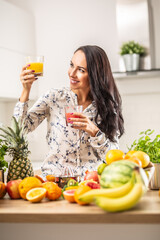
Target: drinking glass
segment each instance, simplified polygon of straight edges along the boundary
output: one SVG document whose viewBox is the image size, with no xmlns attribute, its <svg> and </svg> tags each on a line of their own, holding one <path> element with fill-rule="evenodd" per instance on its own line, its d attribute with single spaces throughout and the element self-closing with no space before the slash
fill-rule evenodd
<svg viewBox="0 0 160 240">
<path fill-rule="evenodd" d="M 82 105 L 78 105 L 76 106 L 65 106 L 65 110 L 66 124 L 68 126 L 72 126 L 72 124 L 70 122 L 69 118 L 79 118 L 81 117 L 73 113 L 79 113 L 77 112 L 82 113 L 83 111 L 83 107 Z M 74 170 L 75 175 L 80 179 L 81 177 L 81 168 L 80 153 L 81 137 L 80 130 L 77 130 L 77 152 L 76 150 L 77 154 L 77 166 Z"/>
<path fill-rule="evenodd" d="M 65 110 L 66 124 L 67 126 L 71 126 L 70 120 L 68 119 L 73 118 L 78 118 L 80 117 L 73 113 L 77 112 L 82 113 L 83 109 L 83 106 L 82 105 L 78 105 L 76 106 L 65 106 Z"/>
<path fill-rule="evenodd" d="M 29 69 L 36 71 L 34 72 L 36 75 L 37 76 L 43 76 L 43 68 L 44 56 L 27 56 L 26 59 L 26 63 L 30 65 L 30 66 L 26 68 Z"/>
</svg>

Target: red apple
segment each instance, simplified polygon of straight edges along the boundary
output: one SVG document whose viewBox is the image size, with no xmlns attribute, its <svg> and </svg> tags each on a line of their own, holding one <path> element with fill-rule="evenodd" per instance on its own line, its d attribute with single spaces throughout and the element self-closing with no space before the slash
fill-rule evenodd
<svg viewBox="0 0 160 240">
<path fill-rule="evenodd" d="M 91 180 L 92 178 L 92 180 L 97 182 L 98 183 L 99 183 L 99 179 L 97 171 L 88 171 L 88 170 L 85 172 L 86 176 L 85 174 L 84 180 Z"/>
<path fill-rule="evenodd" d="M 16 179 L 18 180 L 12 180 L 7 183 L 7 189 L 8 195 L 9 195 L 11 199 L 17 199 L 21 198 L 18 188 L 19 185 L 22 180 L 20 179 Z"/>
</svg>

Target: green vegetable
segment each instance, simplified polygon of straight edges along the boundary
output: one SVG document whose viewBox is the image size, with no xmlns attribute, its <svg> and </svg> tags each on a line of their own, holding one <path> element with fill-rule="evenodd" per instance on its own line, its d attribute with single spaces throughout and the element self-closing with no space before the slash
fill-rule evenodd
<svg viewBox="0 0 160 240">
<path fill-rule="evenodd" d="M 139 54 L 140 56 L 144 55 L 145 51 L 144 47 L 137 43 L 133 41 L 129 41 L 129 42 L 124 43 L 121 47 L 120 55 L 131 54 Z"/>
<path fill-rule="evenodd" d="M 8 164 L 7 161 L 4 160 L 4 155 L 5 157 L 7 150 L 7 146 L 2 142 L 4 141 L 0 139 L 0 170 L 2 170 L 6 171 L 6 168 L 8 168 Z"/>
<path fill-rule="evenodd" d="M 138 151 L 139 150 L 144 152 L 148 154 L 152 163 L 160 163 L 160 135 L 158 135 L 152 140 L 150 136 L 151 135 L 153 134 L 154 130 L 149 129 L 147 130 L 142 132 L 141 131 L 139 135 L 142 135 L 139 139 L 134 141 L 129 149 L 129 146 L 128 149 L 130 150 L 134 150 Z"/>
</svg>

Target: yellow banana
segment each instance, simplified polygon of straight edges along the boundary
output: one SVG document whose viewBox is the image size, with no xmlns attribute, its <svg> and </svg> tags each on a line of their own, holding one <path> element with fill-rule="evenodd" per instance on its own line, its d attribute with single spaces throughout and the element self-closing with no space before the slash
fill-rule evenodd
<svg viewBox="0 0 160 240">
<path fill-rule="evenodd" d="M 135 174 L 131 179 L 130 181 L 125 184 L 121 186 L 116 188 L 100 189 L 94 189 L 83 194 L 79 197 L 79 200 L 87 203 L 91 203 L 93 201 L 94 197 L 102 197 L 117 198 L 121 197 L 127 194 L 133 187 L 135 178 Z"/>
<path fill-rule="evenodd" d="M 99 197 L 95 197 L 94 200 L 96 204 L 97 205 L 103 209 L 110 212 L 124 211 L 129 209 L 136 205 L 136 204 L 139 200 L 141 197 L 143 193 L 143 183 L 141 182 L 136 182 L 134 186 L 129 193 L 122 197 L 118 198 Z"/>
</svg>

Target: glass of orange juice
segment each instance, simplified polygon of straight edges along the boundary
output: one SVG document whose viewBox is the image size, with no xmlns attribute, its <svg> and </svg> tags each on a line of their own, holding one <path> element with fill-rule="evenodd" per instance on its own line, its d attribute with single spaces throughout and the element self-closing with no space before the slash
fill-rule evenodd
<svg viewBox="0 0 160 240">
<path fill-rule="evenodd" d="M 70 118 L 78 118 L 80 117 L 75 114 L 73 113 L 77 112 L 82 113 L 83 109 L 83 106 L 81 105 L 72 106 L 74 105 L 70 106 L 65 106 L 65 111 L 66 125 L 69 126 L 71 125 L 70 120 Z"/>
<path fill-rule="evenodd" d="M 26 63 L 31 66 L 27 67 L 27 69 L 29 69 L 34 70 L 36 75 L 39 76 L 43 76 L 43 68 L 44 56 L 27 56 L 26 59 Z"/>
</svg>

